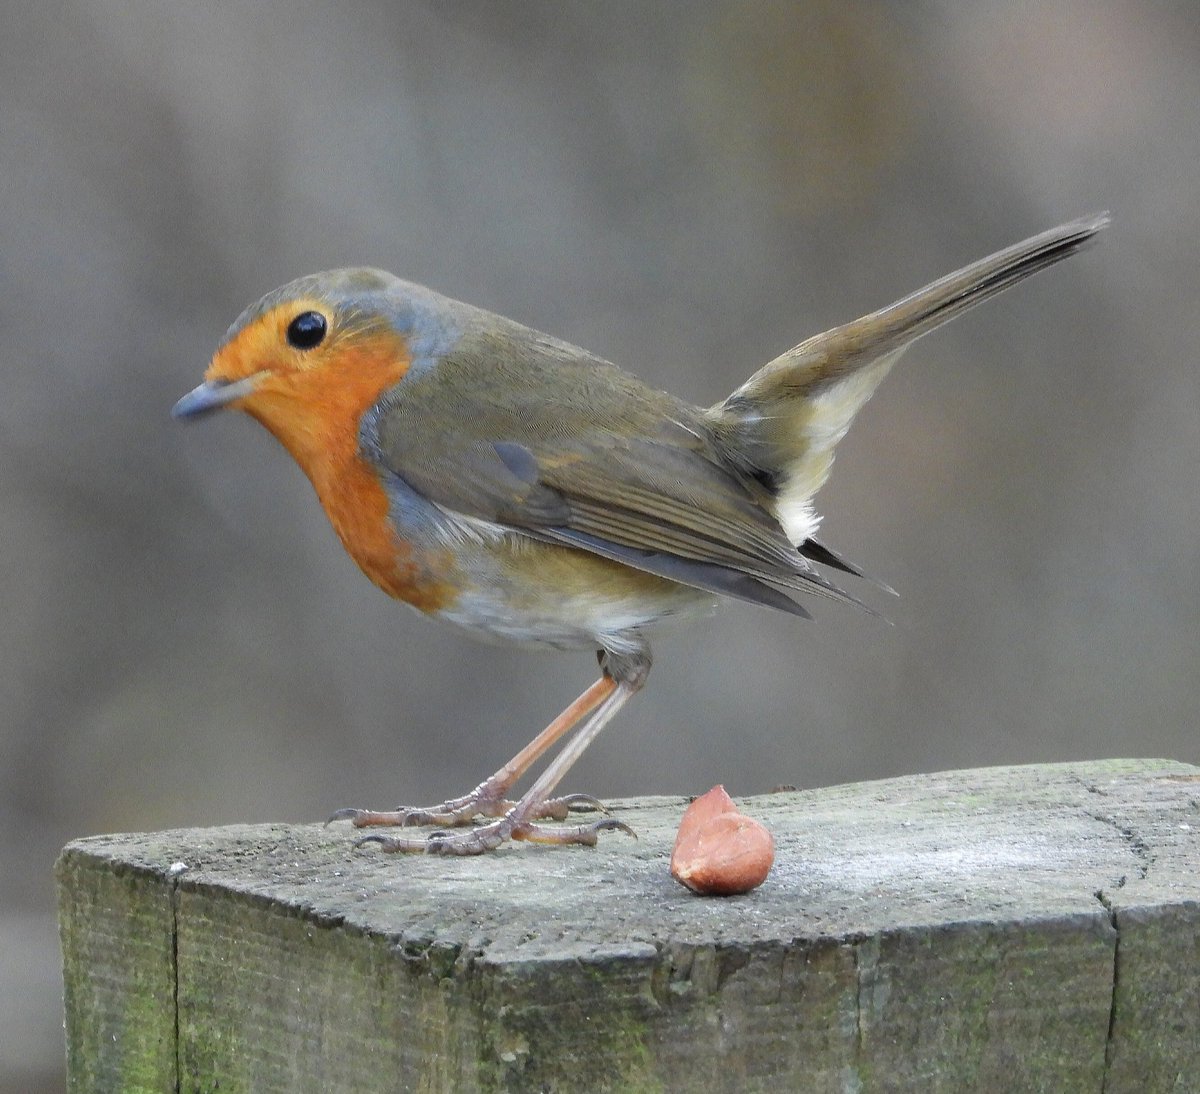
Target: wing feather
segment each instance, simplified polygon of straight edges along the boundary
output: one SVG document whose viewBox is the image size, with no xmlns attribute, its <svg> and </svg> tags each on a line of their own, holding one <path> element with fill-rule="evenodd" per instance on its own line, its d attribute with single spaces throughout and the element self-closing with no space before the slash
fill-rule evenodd
<svg viewBox="0 0 1200 1094">
<path fill-rule="evenodd" d="M 499 523 L 541 539 L 573 546 L 676 581 L 799 614 L 808 614 L 775 586 L 860 603 L 818 574 L 789 540 L 759 490 L 723 458 L 700 411 L 575 348 L 505 321 L 457 347 L 433 368 L 401 380 L 362 422 L 364 449 L 384 472 L 395 475 L 445 510 Z"/>
</svg>

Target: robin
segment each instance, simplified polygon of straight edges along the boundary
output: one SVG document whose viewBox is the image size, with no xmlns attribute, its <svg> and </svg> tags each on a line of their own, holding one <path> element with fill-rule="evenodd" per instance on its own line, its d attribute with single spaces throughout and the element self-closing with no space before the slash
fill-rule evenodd
<svg viewBox="0 0 1200 1094">
<path fill-rule="evenodd" d="M 441 825 L 425 837 L 367 835 L 386 850 L 475 855 L 512 840 L 595 845 L 598 831 L 628 828 L 607 814 L 594 822 L 554 826 L 575 810 L 605 809 L 590 795 L 553 796 L 566 771 L 646 680 L 652 662 L 647 633 L 659 622 L 705 611 L 715 598 L 732 598 L 811 618 L 792 593 L 859 603 L 826 576 L 830 570 L 861 578 L 862 571 L 818 540 L 813 496 L 829 475 L 835 444 L 908 344 L 979 303 L 1081 249 L 1109 222 L 1103 215 L 1072 221 L 973 263 L 874 313 L 811 338 L 768 363 L 723 401 L 705 409 L 653 388 L 578 347 L 373 268 L 340 269 L 301 278 L 269 294 L 238 317 L 211 361 L 202 384 L 174 405 L 174 417 L 191 419 L 228 406 L 243 410 L 272 432 L 308 476 L 342 544 L 368 577 L 389 595 L 474 633 L 539 647 L 597 650 L 601 676 L 507 764 L 464 796 L 427 809 L 337 811 L 357 827 Z M 518 800 L 509 800 L 512 787 L 540 757 L 578 725 L 576 732 Z"/>
</svg>

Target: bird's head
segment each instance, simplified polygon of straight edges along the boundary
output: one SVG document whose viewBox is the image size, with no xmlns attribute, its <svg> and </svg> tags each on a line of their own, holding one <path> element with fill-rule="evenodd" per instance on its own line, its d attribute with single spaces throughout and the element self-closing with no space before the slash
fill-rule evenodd
<svg viewBox="0 0 1200 1094">
<path fill-rule="evenodd" d="M 228 406 L 243 410 L 265 425 L 305 467 L 316 453 L 328 452 L 331 443 L 357 438 L 357 424 L 365 411 L 415 363 L 421 364 L 445 352 L 458 337 L 451 301 L 380 270 L 359 268 L 330 271 L 301 278 L 270 293 L 245 311 L 230 328 L 204 375 L 204 382 L 176 403 L 171 414 L 180 419 L 197 418 Z"/>
</svg>

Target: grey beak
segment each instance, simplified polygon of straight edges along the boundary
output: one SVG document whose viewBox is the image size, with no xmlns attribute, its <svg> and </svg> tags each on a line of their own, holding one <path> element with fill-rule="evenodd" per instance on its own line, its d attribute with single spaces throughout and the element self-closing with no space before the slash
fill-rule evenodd
<svg viewBox="0 0 1200 1094">
<path fill-rule="evenodd" d="M 172 408 L 171 415 L 177 420 L 197 418 L 223 408 L 248 395 L 257 387 L 261 375 L 253 375 L 238 381 L 215 381 L 205 382 L 181 398 Z"/>
</svg>

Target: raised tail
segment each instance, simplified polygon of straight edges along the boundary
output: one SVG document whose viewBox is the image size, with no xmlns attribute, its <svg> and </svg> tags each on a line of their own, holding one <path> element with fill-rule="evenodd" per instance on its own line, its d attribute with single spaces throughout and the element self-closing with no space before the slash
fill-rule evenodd
<svg viewBox="0 0 1200 1094">
<path fill-rule="evenodd" d="M 802 544 L 814 534 L 818 522 L 811 499 L 829 475 L 835 445 L 845 435 L 853 418 L 910 343 L 981 302 L 1084 248 L 1110 221 L 1105 213 L 1072 221 L 1007 248 L 954 272 L 885 308 L 812 337 L 768 363 L 726 399 L 707 411 L 713 430 L 730 462 L 765 486 L 775 500 L 776 515 L 795 544 Z"/>
</svg>

